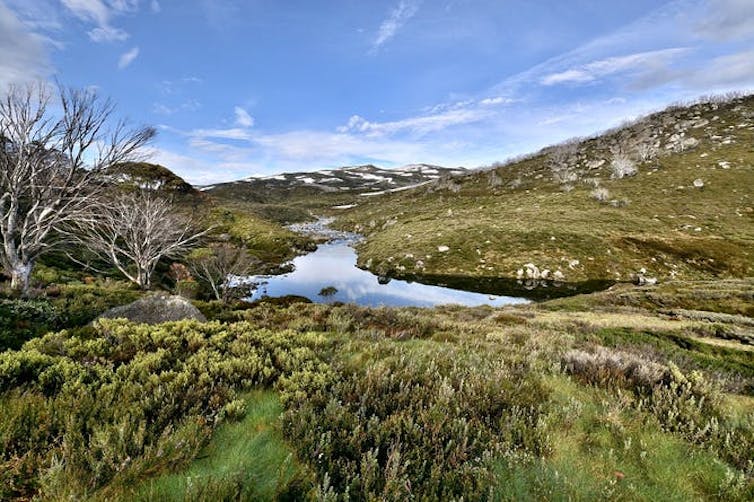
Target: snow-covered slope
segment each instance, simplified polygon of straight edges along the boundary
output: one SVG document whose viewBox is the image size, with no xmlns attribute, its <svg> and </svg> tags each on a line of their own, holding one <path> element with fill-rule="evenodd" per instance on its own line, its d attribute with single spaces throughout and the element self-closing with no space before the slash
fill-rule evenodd
<svg viewBox="0 0 754 502">
<path fill-rule="evenodd" d="M 217 194 L 246 189 L 255 190 L 293 190 L 298 188 L 313 191 L 332 192 L 379 193 L 419 185 L 444 176 L 466 173 L 464 168 L 448 168 L 424 164 L 412 164 L 400 168 L 388 169 L 370 165 L 357 166 L 311 172 L 287 173 L 264 177 L 253 177 L 233 182 L 202 187 L 198 189 L 213 194 Z"/>
</svg>

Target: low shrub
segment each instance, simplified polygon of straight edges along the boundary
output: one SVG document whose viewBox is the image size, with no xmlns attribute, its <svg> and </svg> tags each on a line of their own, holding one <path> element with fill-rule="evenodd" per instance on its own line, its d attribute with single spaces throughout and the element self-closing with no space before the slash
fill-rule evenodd
<svg viewBox="0 0 754 502">
<path fill-rule="evenodd" d="M 519 451 L 532 456 L 545 455 L 549 450 L 545 417 L 547 394 L 537 378 L 527 368 L 498 357 L 472 355 L 451 346 L 422 355 L 399 347 L 384 358 L 363 367 L 345 365 L 336 368 L 337 378 L 314 389 L 307 387 L 308 400 L 299 400 L 300 382 L 282 381 L 283 398 L 288 408 L 283 419 L 284 432 L 319 475 L 321 495 L 337 498 L 363 500 L 446 500 L 464 498 L 475 500 L 485 497 L 494 481 L 490 469 L 492 459 L 506 452 Z"/>
<path fill-rule="evenodd" d="M 256 385 L 271 386 L 281 377 L 300 372 L 324 373 L 327 367 L 319 361 L 313 349 L 324 342 L 317 336 L 259 330 L 247 323 L 224 325 L 217 323 L 175 322 L 156 326 L 136 325 L 120 320 L 102 320 L 87 331 L 58 332 L 30 341 L 19 351 L 0 353 L 0 499 L 16 498 L 89 499 L 102 488 L 127 484 L 140 477 L 180 466 L 194 458 L 210 436 L 214 426 L 224 420 L 237 420 L 246 411 L 237 398 L 238 392 Z"/>
<path fill-rule="evenodd" d="M 62 321 L 60 311 L 48 302 L 44 300 L 0 299 L 0 351 L 11 349 L 19 349 L 27 340 L 41 335 L 52 329 L 57 329 Z"/>
</svg>

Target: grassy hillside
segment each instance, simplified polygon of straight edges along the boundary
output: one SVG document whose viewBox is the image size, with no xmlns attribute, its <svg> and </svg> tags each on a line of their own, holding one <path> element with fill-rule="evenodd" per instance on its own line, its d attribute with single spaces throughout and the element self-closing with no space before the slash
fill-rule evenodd
<svg viewBox="0 0 754 502">
<path fill-rule="evenodd" d="M 684 107 L 673 107 L 599 136 L 551 147 L 525 158 L 463 176 L 448 178 L 414 190 L 369 198 L 340 215 L 339 226 L 364 233 L 368 238 L 359 248 L 359 264 L 379 273 L 396 275 L 417 274 L 532 279 L 544 278 L 572 282 L 599 279 L 629 281 L 640 275 L 662 279 L 701 279 L 751 276 L 754 269 L 754 96 L 716 99 Z"/>
<path fill-rule="evenodd" d="M 209 240 L 231 240 L 246 247 L 250 253 L 263 262 L 265 266 L 273 268 L 290 259 L 311 246 L 309 240 L 284 228 L 281 223 L 291 213 L 297 214 L 295 209 L 278 205 L 264 205 L 262 209 L 244 204 L 242 200 L 231 200 L 227 201 L 196 189 L 169 169 L 159 165 L 147 163 L 124 163 L 116 166 L 108 173 L 112 180 L 125 189 L 148 188 L 171 199 L 181 208 L 190 212 L 205 224 L 214 226 L 214 230 L 209 236 Z"/>
</svg>

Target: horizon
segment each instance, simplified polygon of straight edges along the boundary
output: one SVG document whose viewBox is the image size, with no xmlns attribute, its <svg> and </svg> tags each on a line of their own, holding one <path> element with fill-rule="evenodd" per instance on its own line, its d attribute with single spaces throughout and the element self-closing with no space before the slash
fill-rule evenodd
<svg viewBox="0 0 754 502">
<path fill-rule="evenodd" d="M 266 0 L 243 2 L 236 0 L 179 2 L 164 0 L 0 0 L 0 85 L 32 79 L 57 80 L 76 87 L 94 87 L 117 103 L 117 112 L 134 122 L 155 125 L 159 132 L 150 161 L 165 166 L 195 185 L 204 185 L 246 178 L 368 164 L 389 168 L 419 163 L 472 169 L 532 152 L 572 137 L 589 136 L 678 102 L 705 95 L 754 89 L 754 2 L 739 0 L 697 0 L 610 2 L 582 0 L 534 5 L 525 1 L 457 0 L 430 2 L 422 0 L 299 2 L 285 6 Z"/>
</svg>

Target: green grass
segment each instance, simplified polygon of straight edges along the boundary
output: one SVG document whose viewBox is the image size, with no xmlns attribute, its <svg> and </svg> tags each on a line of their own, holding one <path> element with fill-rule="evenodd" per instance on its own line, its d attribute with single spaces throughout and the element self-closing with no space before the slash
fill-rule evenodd
<svg viewBox="0 0 754 502">
<path fill-rule="evenodd" d="M 310 239 L 290 231 L 277 222 L 265 219 L 244 210 L 232 209 L 221 207 L 214 210 L 210 219 L 214 226 L 213 236 L 221 240 L 226 237 L 245 247 L 250 254 L 269 266 L 277 266 L 293 258 L 303 250 L 312 250 L 312 244 Z"/>
<path fill-rule="evenodd" d="M 174 501 L 263 500 L 292 499 L 302 495 L 310 482 L 306 469 L 296 459 L 295 450 L 283 440 L 279 427 L 279 417 L 283 410 L 276 392 L 259 389 L 242 396 L 247 406 L 247 414 L 240 421 L 221 425 L 213 434 L 210 442 L 186 469 L 144 481 L 129 491 L 121 495 L 119 499 L 132 501 Z"/>
<path fill-rule="evenodd" d="M 627 129 L 584 141 L 579 148 L 578 177 L 569 192 L 553 181 L 546 152 L 497 169 L 502 185 L 490 186 L 488 173 L 480 172 L 456 179 L 457 189 L 450 190 L 441 183 L 362 201 L 358 207 L 343 212 L 338 225 L 364 233 L 367 238 L 359 247 L 359 264 L 377 272 L 397 276 L 414 273 L 479 277 L 491 276 L 513 278 L 527 262 L 546 270 L 561 272 L 570 283 L 594 279 L 629 281 L 644 268 L 648 276 L 689 280 L 754 276 L 754 199 L 747 188 L 754 179 L 754 127 L 744 114 L 754 112 L 754 96 L 715 107 L 704 105 L 662 113 Z M 704 128 L 688 128 L 686 134 L 701 141 L 695 148 L 677 153 L 664 152 L 658 159 L 639 163 L 638 175 L 621 179 L 610 179 L 610 147 L 622 137 L 636 138 L 648 131 L 657 132 L 664 141 L 675 132 L 674 125 L 698 115 L 711 122 Z M 611 199 L 627 201 L 627 205 L 600 203 L 591 196 L 594 179 L 611 193 Z M 587 160 L 607 160 L 603 166 L 593 169 L 585 167 Z M 702 179 L 704 188 L 694 188 L 693 180 Z M 730 135 L 735 140 L 724 145 L 720 138 Z M 661 125 L 672 114 L 671 124 Z M 739 123 L 749 123 L 748 127 L 737 128 Z M 448 251 L 437 250 L 441 246 L 450 247 Z M 730 162 L 725 169 L 718 162 Z"/>
<path fill-rule="evenodd" d="M 560 410 L 560 427 L 553 429 L 554 452 L 549 458 L 513 463 L 502 460 L 497 462 L 495 471 L 496 485 L 493 499 L 498 500 L 606 500 L 671 500 L 678 501 L 743 497 L 727 479 L 729 469 L 710 453 L 660 430 L 656 423 L 631 408 L 630 402 L 619 399 L 604 390 L 582 386 L 562 377 L 548 379 L 549 387 Z"/>
<path fill-rule="evenodd" d="M 677 309 L 705 311 L 754 317 L 754 278 L 742 279 L 686 282 L 682 281 L 672 281 L 654 286 L 648 286 L 639 288 L 628 285 L 617 285 L 604 292 L 558 299 L 542 304 L 543 308 L 575 312 L 604 307 L 619 306 L 646 310 L 652 312 Z"/>
</svg>

